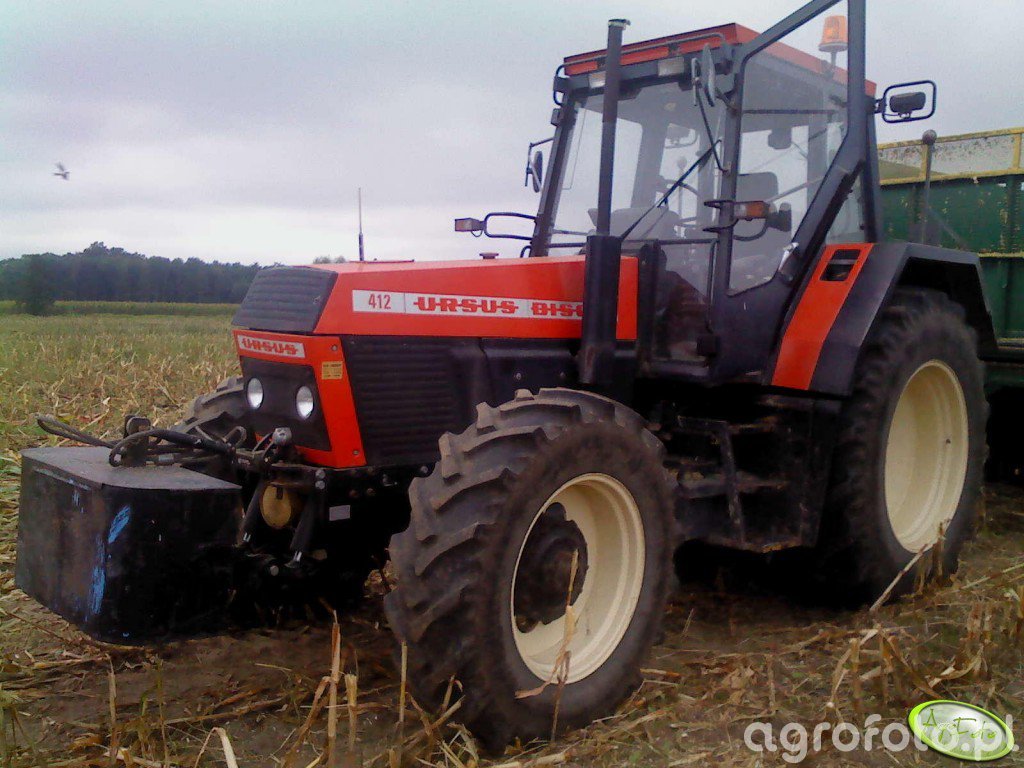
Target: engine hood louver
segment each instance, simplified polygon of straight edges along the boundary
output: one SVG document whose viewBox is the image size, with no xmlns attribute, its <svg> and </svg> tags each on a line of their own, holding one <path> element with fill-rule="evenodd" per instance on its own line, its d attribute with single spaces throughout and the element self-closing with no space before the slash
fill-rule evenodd
<svg viewBox="0 0 1024 768">
<path fill-rule="evenodd" d="M 258 272 L 246 296 L 233 319 L 234 326 L 261 331 L 312 333 L 315 329 L 338 275 L 330 271 L 304 267 L 267 268 Z"/>
</svg>

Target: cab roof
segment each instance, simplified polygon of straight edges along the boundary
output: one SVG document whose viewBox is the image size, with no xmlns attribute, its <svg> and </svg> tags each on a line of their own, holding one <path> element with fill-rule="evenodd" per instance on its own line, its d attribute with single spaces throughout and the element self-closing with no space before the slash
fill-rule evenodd
<svg viewBox="0 0 1024 768">
<path fill-rule="evenodd" d="M 701 51 L 706 46 L 717 48 L 726 45 L 741 45 L 754 40 L 761 33 L 736 23 L 731 23 L 625 45 L 622 49 L 621 64 L 625 66 L 681 56 Z M 606 49 L 568 56 L 564 60 L 564 71 L 567 76 L 582 75 L 601 70 L 605 67 Z M 826 62 L 811 54 L 777 41 L 770 49 L 777 55 L 812 72 L 826 73 Z M 845 82 L 846 69 L 836 68 L 831 75 L 841 82 Z M 866 80 L 866 93 L 870 96 L 875 96 L 877 85 L 872 81 Z"/>
<path fill-rule="evenodd" d="M 700 51 L 706 44 L 713 48 L 745 43 L 757 37 L 759 33 L 741 25 L 733 23 L 630 44 L 623 46 L 621 62 L 626 65 L 658 60 Z M 606 50 L 601 50 L 578 54 L 565 58 L 564 62 L 566 74 L 572 76 L 604 69 Z"/>
</svg>

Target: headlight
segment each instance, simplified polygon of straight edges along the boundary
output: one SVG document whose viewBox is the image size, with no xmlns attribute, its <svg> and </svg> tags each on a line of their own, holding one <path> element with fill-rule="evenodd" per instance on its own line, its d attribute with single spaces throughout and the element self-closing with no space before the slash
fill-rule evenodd
<svg viewBox="0 0 1024 768">
<path fill-rule="evenodd" d="M 254 410 L 259 409 L 263 402 L 264 398 L 264 389 L 260 380 L 252 377 L 246 385 L 246 395 L 249 406 Z"/>
<path fill-rule="evenodd" d="M 297 390 L 295 401 L 296 410 L 300 418 L 307 419 L 313 414 L 315 402 L 313 394 L 309 387 L 303 386 Z"/>
</svg>

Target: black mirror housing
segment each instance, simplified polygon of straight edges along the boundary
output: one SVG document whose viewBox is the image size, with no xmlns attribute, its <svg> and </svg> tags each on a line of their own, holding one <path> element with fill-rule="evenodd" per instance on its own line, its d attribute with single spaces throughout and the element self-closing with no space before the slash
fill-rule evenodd
<svg viewBox="0 0 1024 768">
<path fill-rule="evenodd" d="M 919 91 L 894 95 L 889 99 L 889 110 L 898 115 L 909 115 L 914 112 L 920 111 L 926 106 L 927 100 L 927 96 L 924 92 Z"/>
</svg>

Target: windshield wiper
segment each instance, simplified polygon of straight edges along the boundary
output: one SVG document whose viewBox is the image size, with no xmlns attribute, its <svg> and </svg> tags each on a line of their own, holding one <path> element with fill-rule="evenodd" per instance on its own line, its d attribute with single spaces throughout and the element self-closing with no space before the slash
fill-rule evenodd
<svg viewBox="0 0 1024 768">
<path fill-rule="evenodd" d="M 711 145 L 668 189 L 661 198 L 630 225 L 621 236 L 622 241 L 626 241 L 635 228 L 652 212 L 657 208 L 665 206 L 673 193 L 680 188 L 694 171 L 701 166 L 714 154 L 717 158 L 716 147 L 720 140 L 716 140 Z"/>
</svg>

